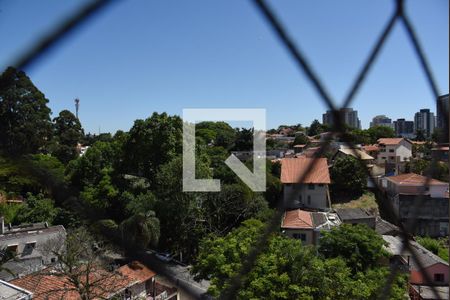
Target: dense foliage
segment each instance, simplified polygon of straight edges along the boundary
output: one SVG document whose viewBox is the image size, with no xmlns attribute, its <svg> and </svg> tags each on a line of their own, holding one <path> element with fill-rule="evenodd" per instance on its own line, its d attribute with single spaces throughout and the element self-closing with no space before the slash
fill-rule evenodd
<svg viewBox="0 0 450 300">
<path fill-rule="evenodd" d="M 236 294 L 237 299 L 376 299 L 385 283 L 389 269 L 377 266 L 363 271 L 352 271 L 351 262 L 358 265 L 365 263 L 357 261 L 361 256 L 349 260 L 343 252 L 333 258 L 324 259 L 316 255 L 314 248 L 302 246 L 299 240 L 287 238 L 274 233 L 269 239 L 267 247 L 259 254 L 251 271 L 244 277 L 240 277 L 240 287 Z M 264 230 L 264 224 L 257 220 L 248 220 L 225 236 L 211 236 L 201 241 L 199 254 L 192 271 L 198 279 L 211 279 L 211 285 L 209 292 L 214 296 L 229 292 L 233 278 L 238 275 L 250 251 Z M 390 299 L 403 299 L 405 291 L 405 280 L 404 276 L 398 276 L 394 282 Z M 361 236 L 352 240 L 362 247 L 365 242 Z M 381 250 L 381 244 L 374 243 L 376 250 Z"/>
<path fill-rule="evenodd" d="M 334 195 L 338 195 L 344 193 L 347 195 L 361 195 L 365 189 L 367 184 L 367 173 L 364 166 L 355 158 L 349 155 L 345 157 L 340 157 L 335 160 L 331 169 L 330 175 L 332 180 L 331 191 Z"/>
</svg>

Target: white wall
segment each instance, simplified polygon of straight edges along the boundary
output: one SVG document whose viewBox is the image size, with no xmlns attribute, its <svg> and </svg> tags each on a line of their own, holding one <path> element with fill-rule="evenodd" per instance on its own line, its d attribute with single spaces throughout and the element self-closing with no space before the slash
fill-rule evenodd
<svg viewBox="0 0 450 300">
<path fill-rule="evenodd" d="M 299 208 L 303 207 L 327 210 L 329 209 L 328 203 L 328 185 L 324 184 L 321 186 L 317 184 L 313 184 L 314 189 L 309 189 L 309 184 L 283 184 L 284 201 L 285 207 L 290 208 Z"/>
</svg>

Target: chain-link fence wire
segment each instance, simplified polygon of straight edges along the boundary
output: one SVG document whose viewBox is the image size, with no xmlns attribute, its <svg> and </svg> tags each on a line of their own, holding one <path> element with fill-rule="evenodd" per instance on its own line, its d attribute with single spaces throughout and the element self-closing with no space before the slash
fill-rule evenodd
<svg viewBox="0 0 450 300">
<path fill-rule="evenodd" d="M 383 190 L 379 183 L 372 175 L 359 155 L 351 139 L 346 133 L 346 129 L 338 108 L 309 63 L 305 55 L 289 36 L 286 30 L 272 9 L 262 0 L 254 0 L 255 8 L 259 10 L 266 22 L 273 30 L 281 45 L 285 47 L 299 68 L 303 73 L 332 113 L 334 122 L 332 130 L 333 134 L 339 134 L 344 143 L 352 150 L 354 155 L 359 158 L 359 163 L 364 166 L 370 181 L 375 187 L 376 193 L 382 194 Z M 423 50 L 412 24 L 405 12 L 403 0 L 395 0 L 396 8 L 373 47 L 343 102 L 342 108 L 347 107 L 352 103 L 355 95 L 364 81 L 392 30 L 397 23 L 401 23 L 405 29 L 414 51 L 432 91 L 434 98 L 441 111 L 446 112 L 442 102 L 436 100 L 440 94 Z M 46 36 L 13 64 L 17 69 L 24 69 L 36 62 L 47 52 L 61 41 L 83 23 L 103 10 L 112 0 L 97 0 L 89 3 L 74 14 L 52 32 Z M 266 249 L 270 235 L 279 230 L 279 223 L 285 209 L 283 199 L 279 199 L 276 212 L 267 224 L 264 232 L 254 245 L 247 256 L 243 261 L 241 270 L 230 281 L 230 286 L 221 293 L 220 299 L 235 299 L 246 275 L 251 271 L 259 255 Z M 418 222 L 417 217 L 425 198 L 425 191 L 429 188 L 433 173 L 437 165 L 437 161 L 433 158 L 431 165 L 427 173 L 427 177 L 420 195 L 415 198 L 413 209 L 413 218 L 403 225 L 399 216 L 395 213 L 392 202 L 386 197 L 381 197 L 381 205 L 391 213 L 395 223 L 399 225 L 403 242 L 401 252 L 408 250 L 421 271 L 425 269 L 414 247 L 411 246 L 409 238 L 415 231 Z M 306 178 L 318 160 L 326 151 L 332 139 L 330 134 L 321 145 L 315 156 L 310 162 L 300 181 Z M 388 299 L 393 281 L 400 269 L 393 267 L 380 294 L 380 299 Z M 427 282 L 433 282 L 427 272 L 421 272 Z M 438 292 L 434 286 L 432 288 L 435 298 L 439 298 Z M 445 123 L 448 128 L 448 114 L 444 114 Z"/>
</svg>

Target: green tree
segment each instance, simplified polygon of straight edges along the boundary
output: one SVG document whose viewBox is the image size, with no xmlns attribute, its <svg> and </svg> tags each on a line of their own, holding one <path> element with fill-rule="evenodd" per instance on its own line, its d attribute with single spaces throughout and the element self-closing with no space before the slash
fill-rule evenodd
<svg viewBox="0 0 450 300">
<path fill-rule="evenodd" d="M 313 120 L 309 128 L 308 129 L 308 136 L 315 136 L 319 134 L 324 132 L 324 129 L 322 124 L 316 119 L 314 120 Z"/>
<path fill-rule="evenodd" d="M 196 134 L 204 139 L 205 143 L 209 143 L 212 141 L 215 146 L 222 147 L 226 149 L 230 149 L 233 147 L 236 136 L 236 132 L 228 123 L 224 122 L 212 122 L 207 121 L 196 124 Z"/>
<path fill-rule="evenodd" d="M 149 245 L 156 246 L 158 242 L 160 235 L 160 224 L 158 219 L 153 211 L 149 211 L 145 213 L 138 213 L 133 215 L 129 218 L 125 220 L 120 224 L 119 229 L 121 233 L 123 244 L 126 248 L 133 247 L 133 248 L 138 247 L 138 249 L 146 249 Z"/>
<path fill-rule="evenodd" d="M 417 129 L 415 134 L 416 134 L 415 140 L 418 141 L 425 141 L 426 139 L 426 138 L 424 130 L 420 129 Z"/>
<path fill-rule="evenodd" d="M 240 299 L 374 299 L 378 297 L 384 284 L 388 269 L 371 269 L 364 272 L 359 272 L 353 275 L 351 268 L 346 265 L 345 259 L 338 257 L 325 259 L 316 255 L 314 248 L 302 246 L 299 240 L 291 239 L 275 233 L 268 237 L 267 246 L 261 249 L 251 270 L 246 275 L 239 278 L 240 285 L 235 298 Z M 264 230 L 264 224 L 257 220 L 249 219 L 240 226 L 224 236 L 211 235 L 202 240 L 198 256 L 191 271 L 197 279 L 210 279 L 211 284 L 208 291 L 215 297 L 222 296 L 230 296 L 230 285 L 232 281 L 239 273 L 247 257 Z M 406 291 L 405 282 L 395 280 L 390 299 L 402 299 Z"/>
<path fill-rule="evenodd" d="M 298 145 L 302 144 L 304 145 L 308 143 L 309 141 L 308 137 L 306 135 L 302 134 L 298 134 L 295 138 L 293 144 L 294 145 Z"/>
<path fill-rule="evenodd" d="M 67 163 L 71 160 L 75 159 L 78 155 L 77 149 L 77 145 L 81 140 L 83 136 L 83 131 L 81 125 L 79 121 L 69 110 L 64 110 L 59 113 L 59 116 L 53 119 L 54 135 L 54 142 L 52 147 L 52 154 L 56 156 L 62 163 Z"/>
<path fill-rule="evenodd" d="M 121 165 L 121 171 L 124 173 L 137 175 L 146 177 L 152 183 L 154 183 L 158 169 L 163 164 L 168 162 L 181 153 L 182 145 L 182 120 L 177 116 L 170 116 L 165 113 L 159 114 L 155 112 L 151 117 L 145 120 L 136 120 L 129 133 L 129 136 L 124 145 L 123 154 L 123 161 Z"/>
<path fill-rule="evenodd" d="M 59 212 L 59 208 L 55 208 L 53 200 L 46 198 L 42 194 L 34 195 L 28 193 L 25 204 L 21 207 L 17 213 L 14 223 L 20 224 L 25 223 L 30 223 L 47 222 L 52 224 L 55 218 Z"/>
<path fill-rule="evenodd" d="M 376 232 L 364 224 L 351 225 L 349 224 L 342 224 L 341 226 L 333 228 L 331 231 L 326 231 L 322 233 L 320 244 L 319 251 L 325 258 L 331 258 L 340 257 L 344 259 L 353 272 L 363 271 L 371 267 L 375 267 L 379 259 L 387 254 L 383 249 L 384 241 Z"/>
<path fill-rule="evenodd" d="M 33 84 L 27 75 L 22 71 L 10 67 L 5 70 L 0 77 L 0 149 L 13 156 L 29 153 L 36 153 L 40 148 L 44 146 L 51 136 L 51 128 L 50 115 L 51 111 L 47 106 L 48 101 L 45 97 Z"/>
<path fill-rule="evenodd" d="M 239 151 L 249 151 L 253 149 L 253 136 L 254 132 L 253 128 L 248 129 L 246 128 L 236 128 L 236 138 L 234 148 L 234 150 Z"/>
<path fill-rule="evenodd" d="M 337 158 L 334 163 L 331 169 L 331 176 L 332 184 L 331 189 L 334 194 L 345 193 L 354 196 L 362 194 L 366 187 L 367 183 L 367 174 L 365 168 L 357 159 L 349 155 L 342 158 Z"/>
<path fill-rule="evenodd" d="M 374 126 L 367 129 L 367 132 L 370 137 L 370 143 L 374 144 L 378 142 L 376 141 L 381 138 L 391 138 L 395 137 L 395 132 L 393 128 L 386 126 L 380 125 L 378 126 Z"/>
</svg>

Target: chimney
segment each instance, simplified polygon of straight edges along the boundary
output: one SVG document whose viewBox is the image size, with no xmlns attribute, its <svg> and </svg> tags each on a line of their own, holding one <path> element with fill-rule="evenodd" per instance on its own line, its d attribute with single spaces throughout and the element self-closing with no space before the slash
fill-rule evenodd
<svg viewBox="0 0 450 300">
<path fill-rule="evenodd" d="M 5 233 L 4 218 L 3 216 L 0 216 L 0 234 L 4 234 Z"/>
</svg>

